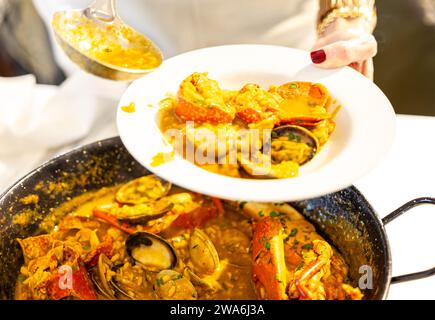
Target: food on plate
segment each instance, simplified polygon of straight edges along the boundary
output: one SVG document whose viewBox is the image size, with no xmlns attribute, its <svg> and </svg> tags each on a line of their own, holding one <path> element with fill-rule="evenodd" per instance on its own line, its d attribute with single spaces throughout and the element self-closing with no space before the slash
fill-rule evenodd
<svg viewBox="0 0 435 320">
<path fill-rule="evenodd" d="M 331 98 L 326 87 L 320 84 L 305 82 L 291 82 L 276 86 L 271 86 L 268 91 L 253 83 L 246 84 L 239 90 L 226 90 L 221 88 L 216 80 L 210 79 L 206 73 L 195 72 L 181 82 L 177 95 L 167 97 L 160 102 L 159 125 L 166 139 L 172 143 L 177 153 L 182 155 L 202 168 L 212 172 L 239 178 L 288 178 L 297 176 L 300 167 L 312 159 L 329 139 L 335 127 L 334 117 L 336 111 L 331 110 Z M 179 137 L 174 137 L 174 128 L 179 133 Z"/>
<path fill-rule="evenodd" d="M 57 208 L 47 217 L 42 226 L 54 226 L 47 230 L 41 229 L 37 235 L 18 240 L 25 258 L 16 285 L 15 299 L 262 299 L 362 299 L 362 293 L 349 282 L 347 264 L 339 252 L 317 233 L 313 225 L 289 204 L 282 203 L 227 202 L 188 191 L 172 185 L 153 175 L 148 175 L 117 186 L 82 195 L 69 201 L 68 205 Z"/>
</svg>

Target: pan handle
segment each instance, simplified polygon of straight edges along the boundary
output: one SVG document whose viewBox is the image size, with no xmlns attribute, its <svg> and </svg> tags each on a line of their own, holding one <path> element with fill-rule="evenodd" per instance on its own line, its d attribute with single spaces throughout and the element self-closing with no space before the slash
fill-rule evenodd
<svg viewBox="0 0 435 320">
<path fill-rule="evenodd" d="M 394 211 L 382 219 L 383 224 L 386 225 L 414 207 L 424 204 L 430 204 L 435 205 L 435 198 L 427 197 L 421 197 L 423 198 L 418 198 L 410 201 Z M 392 276 L 391 283 L 397 283 L 420 279 L 425 278 L 431 276 L 435 274 L 435 267 L 424 271 L 393 277 Z"/>
</svg>

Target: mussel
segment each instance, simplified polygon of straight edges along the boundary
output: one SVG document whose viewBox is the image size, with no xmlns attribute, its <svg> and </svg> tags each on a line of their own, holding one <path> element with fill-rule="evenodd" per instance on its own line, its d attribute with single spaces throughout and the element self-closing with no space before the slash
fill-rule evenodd
<svg viewBox="0 0 435 320">
<path fill-rule="evenodd" d="M 162 270 L 157 274 L 154 285 L 154 289 L 156 293 L 161 299 L 170 300 L 193 300 L 197 299 L 197 292 L 195 288 L 191 282 L 185 277 L 180 273 L 173 270 Z"/>
<path fill-rule="evenodd" d="M 319 144 L 318 140 L 310 131 L 303 127 L 294 125 L 285 125 L 274 128 L 271 135 L 271 157 L 274 162 L 293 161 L 300 165 L 302 165 L 311 160 L 317 152 L 319 148 Z"/>
<path fill-rule="evenodd" d="M 171 188 L 171 183 L 161 179 L 154 175 L 148 175 L 133 180 L 125 184 L 117 191 L 116 195 L 116 199 L 119 203 L 126 204 L 131 204 L 135 205 L 158 200 L 168 194 Z"/>
<path fill-rule="evenodd" d="M 177 256 L 174 248 L 164 239 L 154 234 L 142 231 L 129 235 L 125 243 L 126 247 L 127 253 L 134 261 L 145 269 L 148 270 L 157 272 L 166 269 L 171 269 L 175 267 L 177 263 Z"/>
</svg>

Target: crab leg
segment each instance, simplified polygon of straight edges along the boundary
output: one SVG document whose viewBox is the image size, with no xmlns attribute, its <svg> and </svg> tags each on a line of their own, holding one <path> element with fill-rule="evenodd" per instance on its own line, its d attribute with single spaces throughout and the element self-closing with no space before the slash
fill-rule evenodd
<svg viewBox="0 0 435 320">
<path fill-rule="evenodd" d="M 269 217 L 261 220 L 254 227 L 252 244 L 253 258 L 253 279 L 257 289 L 262 299 L 283 300 L 287 299 L 286 289 L 287 279 L 287 273 L 285 261 L 282 228 L 278 220 Z"/>
</svg>

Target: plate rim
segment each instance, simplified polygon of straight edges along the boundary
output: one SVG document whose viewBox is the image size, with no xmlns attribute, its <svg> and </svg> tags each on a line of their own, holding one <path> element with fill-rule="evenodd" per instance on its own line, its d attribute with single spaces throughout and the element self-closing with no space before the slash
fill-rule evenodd
<svg viewBox="0 0 435 320">
<path fill-rule="evenodd" d="M 241 196 L 241 192 L 226 192 L 224 196 L 221 192 L 204 190 L 202 185 L 192 185 L 185 176 L 182 180 L 176 178 L 173 179 L 166 174 L 167 169 L 159 171 L 159 167 L 166 167 L 166 164 L 158 167 L 153 167 L 143 161 L 134 149 L 125 134 L 122 122 L 125 114 L 120 108 L 133 87 L 137 86 L 143 78 L 136 80 L 132 84 L 124 93 L 118 104 L 117 111 L 117 125 L 119 134 L 124 145 L 131 155 L 140 163 L 150 171 L 186 189 L 205 194 L 231 200 L 243 200 L 264 202 L 275 201 L 297 201 L 320 196 L 341 190 L 349 186 L 378 166 L 388 154 L 392 146 L 394 140 L 396 125 L 396 119 L 394 109 L 386 96 L 378 86 L 374 83 L 349 67 L 348 67 L 323 72 L 329 73 L 341 70 L 344 70 L 358 79 L 367 83 L 385 103 L 384 107 L 388 107 L 384 111 L 391 117 L 389 125 L 389 132 L 386 150 L 376 156 L 374 163 L 362 170 L 357 174 L 353 175 L 352 179 L 342 179 L 327 188 L 320 188 L 304 191 L 304 196 L 278 195 L 265 197 L 264 194 L 252 193 L 255 190 L 259 191 L 258 188 L 247 188 L 246 195 Z M 282 46 L 257 44 L 239 44 L 235 45 L 229 45 L 210 47 L 193 50 L 170 58 L 164 61 L 163 67 L 170 65 L 176 62 L 198 54 L 210 54 L 211 51 L 220 50 L 251 50 L 255 49 L 262 50 L 285 50 L 299 55 L 304 54 L 308 58 L 309 56 L 307 51 Z M 253 181 L 262 188 L 268 188 L 272 181 L 272 185 L 276 185 L 283 184 L 283 181 L 294 181 L 301 178 L 256 180 L 233 178 L 210 172 L 195 166 L 186 160 L 181 160 L 203 172 L 211 179 L 220 185 L 229 183 L 235 186 L 239 183 L 230 183 L 230 181 L 243 181 L 242 185 L 249 181 Z M 153 73 L 159 72 L 159 69 L 154 72 Z M 328 189 L 322 191 L 319 189 Z"/>
</svg>

